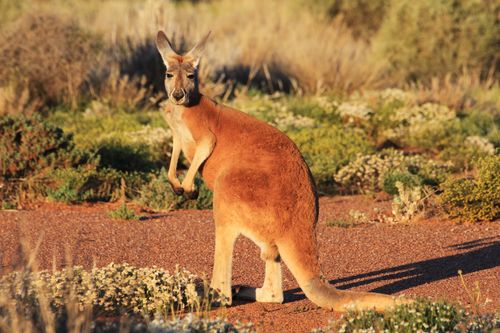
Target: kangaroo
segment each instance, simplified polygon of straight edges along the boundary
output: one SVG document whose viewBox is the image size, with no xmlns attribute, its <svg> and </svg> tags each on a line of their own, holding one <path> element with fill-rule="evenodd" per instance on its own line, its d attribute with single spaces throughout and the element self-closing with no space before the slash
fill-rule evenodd
<svg viewBox="0 0 500 333">
<path fill-rule="evenodd" d="M 263 286 L 256 289 L 253 295 L 256 301 L 282 303 L 284 299 L 282 287 L 281 259 L 285 262 L 309 300 L 321 307 L 343 312 L 349 308 L 384 310 L 402 301 L 391 296 L 373 293 L 338 290 L 321 279 L 315 230 L 318 219 L 318 197 L 313 177 L 298 148 L 288 137 L 277 129 L 240 111 L 219 104 L 199 92 L 199 80 L 198 75 L 201 56 L 210 34 L 209 33 L 186 54 L 178 54 L 163 31 L 159 31 L 155 42 L 166 67 L 165 85 L 168 101 L 162 113 L 173 132 L 173 148 L 168 173 L 168 179 L 175 193 L 193 198 L 197 195 L 194 183 L 195 174 L 199 171 L 208 188 L 213 191 L 213 212 L 215 224 L 215 254 L 211 286 L 232 301 L 231 277 L 233 248 L 236 238 L 241 234 L 256 243 L 261 248 L 261 257 L 265 264 L 265 276 Z M 191 164 L 181 184 L 175 173 L 181 150 Z"/>
</svg>

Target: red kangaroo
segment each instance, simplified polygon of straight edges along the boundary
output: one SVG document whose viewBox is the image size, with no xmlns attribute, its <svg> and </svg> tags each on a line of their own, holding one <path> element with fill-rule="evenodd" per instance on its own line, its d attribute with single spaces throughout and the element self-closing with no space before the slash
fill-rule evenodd
<svg viewBox="0 0 500 333">
<path fill-rule="evenodd" d="M 281 259 L 285 262 L 307 297 L 318 306 L 344 312 L 348 308 L 384 310 L 402 301 L 391 296 L 373 293 L 338 290 L 320 278 L 315 228 L 318 220 L 318 197 L 311 173 L 296 145 L 284 134 L 277 129 L 240 111 L 219 104 L 199 92 L 198 72 L 201 55 L 209 35 L 205 36 L 193 49 L 182 55 L 175 52 L 165 33 L 159 30 L 156 41 L 157 47 L 167 68 L 166 72 L 165 85 L 169 100 L 162 112 L 173 133 L 173 149 L 167 177 L 177 195 L 196 196 L 194 177 L 199 170 L 205 183 L 213 192 L 213 211 L 215 223 L 215 257 L 211 286 L 232 300 L 231 279 L 233 246 L 238 235 L 242 234 L 256 243 L 261 248 L 261 257 L 265 262 L 265 277 L 263 287 L 255 289 L 254 298 L 261 302 L 283 302 Z M 175 174 L 181 149 L 190 164 L 182 184 Z"/>
</svg>

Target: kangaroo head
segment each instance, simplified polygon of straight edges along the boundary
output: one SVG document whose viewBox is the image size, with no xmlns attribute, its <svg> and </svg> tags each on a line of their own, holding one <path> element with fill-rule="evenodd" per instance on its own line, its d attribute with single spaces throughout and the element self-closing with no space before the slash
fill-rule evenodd
<svg viewBox="0 0 500 333">
<path fill-rule="evenodd" d="M 208 39 L 210 32 L 197 44 L 188 52 L 182 55 L 177 53 L 173 48 L 171 43 L 163 31 L 159 31 L 156 40 L 156 44 L 160 54 L 166 67 L 165 86 L 167 95 L 171 102 L 178 105 L 191 106 L 197 104 L 200 96 L 199 87 L 198 71 L 202 52 Z"/>
</svg>

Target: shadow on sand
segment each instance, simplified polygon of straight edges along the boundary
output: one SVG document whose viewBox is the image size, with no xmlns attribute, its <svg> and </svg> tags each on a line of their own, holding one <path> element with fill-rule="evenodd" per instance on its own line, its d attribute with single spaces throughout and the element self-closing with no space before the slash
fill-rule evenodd
<svg viewBox="0 0 500 333">
<path fill-rule="evenodd" d="M 375 282 L 398 279 L 379 287 L 371 289 L 372 292 L 391 294 L 406 290 L 413 287 L 457 276 L 460 269 L 464 275 L 482 270 L 495 268 L 500 265 L 500 237 L 489 237 L 450 246 L 448 247 L 459 250 L 470 250 L 466 252 L 412 263 L 332 280 L 329 282 L 339 289 L 350 289 L 354 287 L 367 285 Z M 299 287 L 285 292 L 285 302 L 291 302 L 304 299 L 305 297 Z"/>
</svg>

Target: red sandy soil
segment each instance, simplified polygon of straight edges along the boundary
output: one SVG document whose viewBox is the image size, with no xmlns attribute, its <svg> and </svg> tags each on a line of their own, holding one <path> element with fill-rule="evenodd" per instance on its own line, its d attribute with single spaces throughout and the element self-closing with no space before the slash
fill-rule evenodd
<svg viewBox="0 0 500 333">
<path fill-rule="evenodd" d="M 482 294 L 490 300 L 482 309 L 486 311 L 500 311 L 500 223 L 456 224 L 442 219 L 426 220 L 407 225 L 369 224 L 346 228 L 326 226 L 326 222 L 347 217 L 351 209 L 373 214 L 374 208 L 388 210 L 391 202 L 375 200 L 364 196 L 321 198 L 320 221 L 317 229 L 323 273 L 337 288 L 442 298 L 468 304 L 468 297 L 457 276 L 457 271 L 461 270 L 470 289 L 479 281 Z M 177 264 L 205 278 L 210 278 L 213 262 L 214 240 L 214 227 L 211 211 L 180 211 L 161 213 L 146 213 L 142 221 L 124 221 L 110 219 L 107 212 L 117 205 L 105 204 L 70 206 L 58 204 L 42 204 L 38 207 L 22 211 L 0 211 L 0 275 L 21 267 L 22 263 L 21 239 L 34 246 L 39 242 L 37 261 L 40 268 L 59 268 L 65 265 L 69 253 L 73 264 L 88 267 L 124 262 L 141 267 L 157 266 L 172 271 Z M 260 332 L 308 332 L 313 328 L 322 327 L 339 314 L 318 308 L 304 297 L 290 272 L 284 268 L 285 304 L 272 304 L 239 302 L 227 309 L 219 310 L 231 321 L 252 321 Z M 259 287 L 263 281 L 264 266 L 259 256 L 259 249 L 250 241 L 241 237 L 236 243 L 233 270 L 233 284 Z"/>
</svg>

